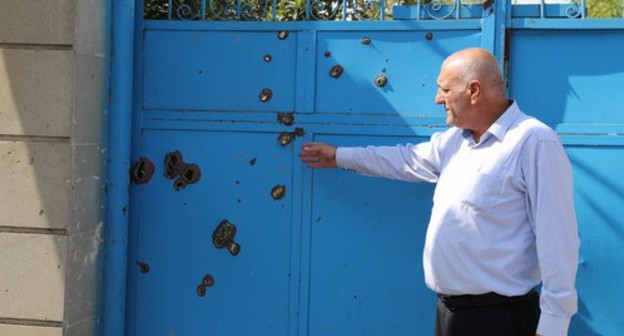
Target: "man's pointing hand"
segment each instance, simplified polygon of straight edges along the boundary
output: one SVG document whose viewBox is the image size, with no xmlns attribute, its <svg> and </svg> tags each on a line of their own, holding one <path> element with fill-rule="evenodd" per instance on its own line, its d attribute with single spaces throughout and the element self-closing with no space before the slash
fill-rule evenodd
<svg viewBox="0 0 624 336">
<path fill-rule="evenodd" d="M 336 154 L 337 148 L 333 146 L 322 143 L 305 143 L 301 145 L 302 151 L 298 153 L 302 162 L 307 164 L 308 168 L 333 168 L 337 167 L 336 160 Z"/>
</svg>

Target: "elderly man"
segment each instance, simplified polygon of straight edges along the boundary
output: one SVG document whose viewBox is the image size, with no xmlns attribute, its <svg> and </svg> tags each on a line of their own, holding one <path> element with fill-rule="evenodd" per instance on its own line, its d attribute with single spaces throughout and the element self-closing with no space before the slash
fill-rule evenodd
<svg viewBox="0 0 624 336">
<path fill-rule="evenodd" d="M 338 148 L 323 143 L 304 143 L 299 156 L 311 168 L 345 168 L 362 174 L 414 182 L 424 181 L 436 183 L 433 208 L 427 232 L 423 258 L 426 285 L 439 295 L 435 325 L 436 335 L 497 335 L 536 335 L 553 336 L 566 335 L 571 317 L 577 310 L 577 297 L 575 286 L 579 244 L 574 206 L 571 166 L 558 137 L 554 131 L 539 121 L 524 114 L 516 103 L 506 98 L 504 81 L 494 56 L 483 48 L 461 50 L 447 58 L 441 68 L 435 102 L 445 106 L 449 130 L 432 135 L 429 142 L 392 147 Z M 542 283 L 539 296 L 532 288 Z"/>
</svg>

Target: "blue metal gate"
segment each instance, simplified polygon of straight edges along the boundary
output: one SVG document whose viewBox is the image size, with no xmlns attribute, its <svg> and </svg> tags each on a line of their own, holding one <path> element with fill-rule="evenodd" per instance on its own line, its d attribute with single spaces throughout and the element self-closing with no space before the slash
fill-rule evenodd
<svg viewBox="0 0 624 336">
<path fill-rule="evenodd" d="M 319 141 L 342 145 L 389 144 L 426 141 L 433 132 L 446 128 L 443 108 L 434 105 L 437 75 L 443 59 L 455 51 L 477 45 L 493 51 L 507 70 L 511 93 L 525 111 L 547 122 L 560 133 L 574 167 L 582 251 L 578 282 L 581 309 L 571 325 L 572 335 L 618 335 L 624 331 L 624 322 L 616 306 L 624 292 L 617 287 L 623 277 L 621 247 L 624 240 L 624 222 L 619 216 L 624 199 L 624 183 L 617 175 L 624 169 L 624 108 L 617 98 L 624 84 L 624 23 L 620 20 L 587 20 L 583 5 L 513 6 L 504 2 L 487 1 L 478 5 L 429 3 L 389 8 L 382 2 L 309 2 L 299 22 L 277 22 L 279 2 L 230 2 L 169 0 L 165 20 L 139 20 L 136 53 L 133 159 L 128 271 L 126 335 L 432 335 L 436 297 L 425 288 L 420 260 L 432 201 L 433 185 L 403 183 L 355 176 L 345 171 L 308 171 L 299 162 L 296 154 L 302 142 Z"/>
</svg>

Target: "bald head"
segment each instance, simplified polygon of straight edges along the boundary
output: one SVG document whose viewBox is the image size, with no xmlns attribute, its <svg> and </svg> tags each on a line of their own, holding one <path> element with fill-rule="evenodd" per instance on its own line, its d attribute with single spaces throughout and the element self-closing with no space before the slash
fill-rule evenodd
<svg viewBox="0 0 624 336">
<path fill-rule="evenodd" d="M 474 80 L 479 81 L 483 87 L 486 94 L 504 95 L 505 87 L 505 82 L 503 78 L 499 67 L 494 56 L 488 50 L 481 48 L 469 48 L 457 52 L 448 57 L 443 64 L 443 68 L 451 70 L 455 77 L 461 81 L 466 85 Z"/>
<path fill-rule="evenodd" d="M 447 115 L 447 123 L 458 128 L 471 130 L 474 138 L 478 142 L 481 136 L 508 108 L 510 103 L 505 94 L 505 84 L 496 60 L 492 54 L 485 49 L 477 48 L 471 48 L 454 53 L 444 61 L 437 81 L 438 89 L 435 100 L 436 104 L 444 105 Z"/>
</svg>

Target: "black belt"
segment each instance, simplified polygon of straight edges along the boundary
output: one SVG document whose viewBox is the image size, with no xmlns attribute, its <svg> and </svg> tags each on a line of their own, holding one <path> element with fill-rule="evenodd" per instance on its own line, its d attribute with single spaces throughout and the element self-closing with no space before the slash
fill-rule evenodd
<svg viewBox="0 0 624 336">
<path fill-rule="evenodd" d="M 484 306 L 516 303 L 525 302 L 537 296 L 535 291 L 532 290 L 525 295 L 517 296 L 505 296 L 497 294 L 493 292 L 477 295 L 461 295 L 451 296 L 440 294 L 438 294 L 438 298 L 449 310 L 453 311 L 460 309 L 470 308 Z"/>
</svg>

